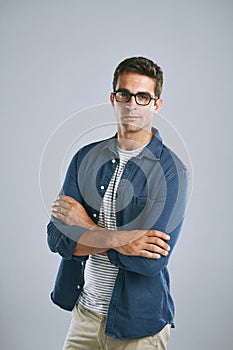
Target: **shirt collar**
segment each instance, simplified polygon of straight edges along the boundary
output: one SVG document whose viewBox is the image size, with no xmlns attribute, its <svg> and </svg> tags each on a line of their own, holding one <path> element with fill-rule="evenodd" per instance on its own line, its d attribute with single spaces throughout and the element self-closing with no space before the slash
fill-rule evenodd
<svg viewBox="0 0 233 350">
<path fill-rule="evenodd" d="M 156 160 L 159 160 L 161 156 L 163 145 L 159 132 L 157 129 L 152 127 L 152 133 L 153 135 L 151 140 L 149 143 L 137 157 L 140 158 L 145 157 Z M 118 157 L 117 146 L 117 132 L 113 137 L 105 141 L 103 146 L 100 150 L 108 149 Z"/>
</svg>

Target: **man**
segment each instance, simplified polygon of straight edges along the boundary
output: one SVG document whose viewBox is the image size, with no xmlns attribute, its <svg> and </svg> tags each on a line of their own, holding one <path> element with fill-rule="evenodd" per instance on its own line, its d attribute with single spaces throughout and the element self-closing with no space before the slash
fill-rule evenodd
<svg viewBox="0 0 233 350">
<path fill-rule="evenodd" d="M 72 310 L 72 320 L 63 349 L 102 350 L 118 349 L 122 350 L 165 349 L 170 333 L 170 327 L 174 327 L 174 305 L 170 294 L 167 264 L 180 232 L 185 212 L 188 180 L 187 170 L 177 156 L 163 144 L 158 131 L 152 127 L 152 117 L 162 107 L 161 93 L 163 81 L 163 73 L 158 65 L 145 57 L 132 57 L 121 62 L 114 72 L 113 91 L 109 96 L 117 121 L 117 133 L 114 137 L 87 145 L 77 152 L 70 164 L 62 190 L 52 207 L 52 217 L 48 227 L 48 242 L 51 250 L 58 253 L 63 257 L 51 297 L 54 303 L 67 310 Z"/>
</svg>

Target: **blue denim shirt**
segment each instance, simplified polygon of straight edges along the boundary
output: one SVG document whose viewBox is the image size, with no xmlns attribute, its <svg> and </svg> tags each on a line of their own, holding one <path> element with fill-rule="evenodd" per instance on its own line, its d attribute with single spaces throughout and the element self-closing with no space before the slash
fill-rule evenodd
<svg viewBox="0 0 233 350">
<path fill-rule="evenodd" d="M 138 156 L 129 160 L 126 165 L 118 187 L 116 207 L 117 230 L 153 229 L 168 233 L 171 237 L 168 242 L 171 248 L 168 256 L 156 259 L 124 255 L 111 248 L 107 253 L 111 263 L 119 268 L 108 311 L 105 334 L 115 338 L 122 339 L 138 338 L 155 334 L 161 330 L 167 323 L 174 324 L 174 304 L 170 293 L 169 276 L 167 265 L 179 235 L 183 221 L 187 201 L 188 181 L 188 173 L 186 168 L 179 158 L 168 148 L 164 145 L 157 130 L 152 128 L 153 136 L 150 142 Z M 83 205 L 94 222 L 97 224 L 102 200 L 111 178 L 119 161 L 117 150 L 117 135 L 109 139 L 89 144 L 78 151 L 73 158 L 67 172 L 61 193 L 73 197 Z M 67 226 L 52 217 L 47 229 L 49 247 L 54 252 L 58 252 L 62 257 L 54 288 L 51 297 L 54 303 L 66 310 L 72 310 L 78 299 L 84 284 L 84 275 L 85 263 L 89 256 L 73 256 L 72 253 L 81 235 L 87 230 L 76 226 Z"/>
</svg>

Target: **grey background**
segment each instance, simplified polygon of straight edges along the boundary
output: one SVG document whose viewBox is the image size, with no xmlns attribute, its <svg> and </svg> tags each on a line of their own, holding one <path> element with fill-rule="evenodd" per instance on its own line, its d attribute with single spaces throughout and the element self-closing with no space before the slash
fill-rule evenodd
<svg viewBox="0 0 233 350">
<path fill-rule="evenodd" d="M 176 302 L 176 330 L 172 331 L 172 336 L 169 345 L 169 350 L 182 350 L 229 349 L 232 343 L 232 213 L 232 142 L 232 60 L 232 1 L 171 1 L 79 1 L 75 0 L 19 1 L 0 1 L 0 53 L 1 172 L 1 233 L 0 256 L 1 271 L 0 304 L 0 347 L 4 350 L 48 349 L 53 350 L 61 349 L 71 316 L 51 304 L 49 297 L 59 262 L 59 257 L 49 252 L 46 242 L 46 226 L 48 218 L 41 201 L 39 183 L 39 168 L 42 151 L 50 135 L 59 124 L 75 112 L 93 105 L 108 102 L 113 70 L 122 59 L 134 55 L 143 55 L 151 58 L 161 64 L 165 75 L 163 115 L 177 128 L 189 150 L 194 170 L 194 191 L 182 234 L 170 264 L 173 294 Z"/>
</svg>

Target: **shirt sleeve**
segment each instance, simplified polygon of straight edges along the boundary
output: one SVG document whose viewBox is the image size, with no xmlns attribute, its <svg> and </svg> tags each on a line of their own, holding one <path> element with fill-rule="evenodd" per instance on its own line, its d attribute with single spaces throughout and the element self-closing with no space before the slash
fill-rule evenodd
<svg viewBox="0 0 233 350">
<path fill-rule="evenodd" d="M 108 251 L 108 256 L 111 263 L 116 266 L 123 269 L 141 274 L 150 277 L 157 275 L 168 263 L 169 259 L 177 241 L 183 224 L 185 212 L 187 204 L 187 198 L 189 179 L 188 171 L 184 168 L 183 168 L 165 180 L 166 182 L 166 191 L 164 191 L 164 186 L 161 186 L 161 190 L 158 196 L 158 201 L 164 200 L 164 206 L 161 214 L 154 224 L 150 229 L 162 231 L 170 235 L 170 240 L 166 242 L 170 245 L 170 249 L 169 253 L 166 257 L 162 256 L 158 259 L 146 258 L 138 256 L 130 256 L 122 254 L 113 249 Z"/>
<path fill-rule="evenodd" d="M 68 259 L 74 259 L 80 261 L 86 260 L 86 257 L 74 256 L 72 254 L 77 242 L 83 233 L 87 231 L 85 228 L 80 227 L 76 225 L 70 226 L 64 224 L 64 223 L 52 216 L 47 227 L 47 240 L 49 248 L 53 252 L 59 253 L 63 258 Z M 68 168 L 64 183 L 59 195 L 65 195 L 70 196 L 82 204 L 82 197 L 79 190 L 77 173 L 78 169 L 78 153 L 76 153 L 71 162 Z"/>
</svg>

